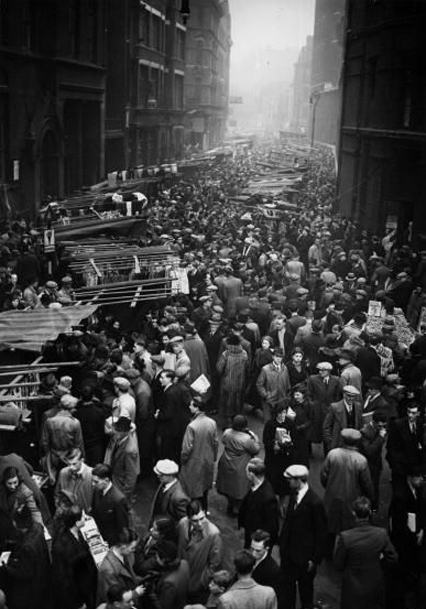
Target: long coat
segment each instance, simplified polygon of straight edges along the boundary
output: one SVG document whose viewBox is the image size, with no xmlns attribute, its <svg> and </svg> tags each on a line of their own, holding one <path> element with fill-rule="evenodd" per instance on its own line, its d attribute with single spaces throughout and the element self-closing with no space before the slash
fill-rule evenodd
<svg viewBox="0 0 426 609">
<path fill-rule="evenodd" d="M 131 431 L 126 438 L 118 442 L 112 437 L 106 451 L 105 458 L 105 463 L 111 464 L 112 472 L 112 483 L 129 499 L 135 486 L 140 469 L 138 442 L 135 431 Z"/>
<path fill-rule="evenodd" d="M 324 420 L 323 431 L 323 437 L 326 448 L 329 450 L 342 446 L 341 431 L 346 428 L 351 427 L 355 429 L 360 430 L 363 424 L 362 417 L 362 406 L 358 403 L 354 402 L 352 406 L 354 419 L 354 424 L 350 426 L 348 419 L 348 415 L 344 401 L 342 400 L 331 405 Z"/>
<path fill-rule="evenodd" d="M 178 525 L 178 549 L 179 557 L 187 561 L 190 569 L 189 593 L 195 593 L 207 589 L 214 572 L 220 569 L 222 558 L 222 554 L 223 546 L 220 532 L 216 525 L 205 519 L 202 526 L 202 531 L 193 531 L 188 517 L 183 517 Z"/>
<path fill-rule="evenodd" d="M 116 543 L 119 535 L 124 528 L 129 526 L 129 508 L 125 496 L 119 489 L 112 485 L 108 491 L 104 494 L 99 490 L 95 490 L 93 496 L 93 506 L 92 515 L 95 520 L 103 539 L 110 545 Z"/>
<path fill-rule="evenodd" d="M 40 524 L 34 523 L 31 529 L 25 535 L 24 539 L 15 546 L 11 553 L 7 566 L 4 568 L 6 572 L 6 582 L 2 587 L 7 597 L 9 609 L 41 609 L 46 606 L 46 596 L 50 566 L 49 553 L 42 526 Z"/>
<path fill-rule="evenodd" d="M 106 600 L 107 589 L 114 585 L 121 585 L 127 590 L 133 590 L 140 583 L 141 578 L 136 575 L 129 561 L 125 564 L 119 560 L 112 550 L 109 550 L 99 568 L 97 592 L 98 603 Z"/>
<path fill-rule="evenodd" d="M 182 445 L 180 480 L 183 488 L 189 497 L 194 498 L 198 498 L 202 497 L 203 493 L 213 487 L 214 466 L 218 452 L 218 439 L 217 426 L 215 421 L 204 413 L 199 413 L 193 419 L 186 429 Z"/>
<path fill-rule="evenodd" d="M 297 506 L 295 506 L 295 496 L 292 495 L 285 516 L 279 539 L 281 561 L 290 561 L 301 566 L 306 565 L 308 561 L 313 561 L 317 566 L 321 561 L 324 555 L 327 524 L 326 516 L 323 502 L 310 487 Z"/>
<path fill-rule="evenodd" d="M 334 562 L 337 569 L 343 572 L 340 609 L 383 609 L 385 605 L 385 592 L 381 558 L 389 564 L 396 563 L 397 555 L 386 530 L 372 525 L 366 522 L 361 522 L 356 524 L 354 528 L 342 532 L 338 538 L 334 554 Z"/>
<path fill-rule="evenodd" d="M 97 572 L 96 567 L 87 545 L 83 538 L 77 540 L 70 531 L 66 529 L 57 533 L 52 542 L 52 565 L 54 598 L 57 606 L 66 609 L 79 609 L 84 602 L 90 608 L 94 607 L 97 578 Z"/>
<path fill-rule="evenodd" d="M 351 503 L 360 496 L 365 496 L 372 500 L 373 488 L 368 463 L 365 457 L 352 447 L 345 447 L 332 449 L 326 457 L 320 475 L 321 482 L 325 489 L 324 502 L 328 520 L 328 532 L 336 533 L 353 526 L 353 515 L 351 509 Z"/>
<path fill-rule="evenodd" d="M 238 519 L 238 523 L 245 531 L 245 547 L 249 547 L 251 535 L 256 529 L 262 529 L 270 533 L 272 546 L 277 540 L 279 519 L 278 514 L 278 505 L 274 490 L 269 481 L 265 479 L 259 487 L 253 492 L 251 488 L 244 498 L 239 511 Z"/>
<path fill-rule="evenodd" d="M 312 415 L 313 423 L 310 432 L 310 438 L 312 442 L 319 443 L 323 441 L 323 427 L 324 419 L 330 407 L 331 403 L 338 401 L 341 396 L 341 388 L 338 377 L 333 376 L 329 376 L 329 380 L 327 386 L 323 381 L 319 374 L 315 374 L 308 378 L 307 387 L 307 394 L 309 399 L 312 404 Z"/>
<path fill-rule="evenodd" d="M 244 431 L 239 431 L 232 429 L 226 429 L 222 437 L 222 442 L 224 449 L 218 464 L 217 489 L 218 493 L 223 494 L 231 498 L 239 500 L 243 499 L 249 489 L 250 484 L 246 476 L 246 467 L 251 458 L 260 452 L 260 442 L 255 434 L 250 435 Z"/>
<path fill-rule="evenodd" d="M 166 490 L 164 490 L 164 484 L 160 484 L 155 493 L 152 504 L 150 522 L 150 527 L 155 516 L 167 516 L 172 518 L 176 523 L 186 515 L 186 508 L 190 500 L 183 490 L 179 481 L 176 481 L 173 485 Z"/>
</svg>

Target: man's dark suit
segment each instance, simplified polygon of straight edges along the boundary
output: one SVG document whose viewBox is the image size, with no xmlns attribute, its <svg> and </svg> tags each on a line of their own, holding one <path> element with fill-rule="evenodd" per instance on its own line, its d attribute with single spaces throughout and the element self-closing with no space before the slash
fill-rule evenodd
<svg viewBox="0 0 426 609">
<path fill-rule="evenodd" d="M 328 377 L 327 385 L 319 374 L 308 376 L 307 387 L 307 395 L 313 406 L 312 410 L 313 418 L 313 425 L 311 431 L 311 438 L 314 443 L 321 443 L 323 440 L 323 427 L 324 419 L 331 404 L 339 400 L 342 394 L 341 386 L 338 378 L 332 375 Z"/>
<path fill-rule="evenodd" d="M 127 501 L 123 493 L 113 485 L 104 496 L 100 490 L 94 490 L 92 509 L 92 515 L 95 520 L 101 534 L 104 539 L 109 545 L 113 545 L 117 540 L 122 529 L 129 526 L 129 513 Z"/>
<path fill-rule="evenodd" d="M 263 586 L 268 586 L 273 588 L 276 594 L 279 608 L 281 608 L 283 601 L 282 576 L 280 567 L 270 554 L 267 554 L 265 558 L 261 562 L 256 565 L 252 573 L 252 578 L 259 584 Z"/>
<path fill-rule="evenodd" d="M 298 583 L 302 607 L 311 607 L 313 603 L 313 585 L 316 567 L 322 560 L 324 551 L 327 527 L 326 515 L 323 503 L 310 487 L 299 504 L 295 505 L 295 496 L 291 496 L 281 532 L 279 542 L 286 609 L 294 609 L 296 600 L 296 583 Z M 310 560 L 313 564 L 313 568 L 308 573 L 308 564 Z"/>
<path fill-rule="evenodd" d="M 244 528 L 245 532 L 245 548 L 250 547 L 251 541 L 251 534 L 258 529 L 262 529 L 271 534 L 271 546 L 276 543 L 278 532 L 278 507 L 277 500 L 272 485 L 265 479 L 259 487 L 254 492 L 250 489 L 244 498 L 239 511 L 238 522 L 239 528 Z"/>
<path fill-rule="evenodd" d="M 150 527 L 155 516 L 170 516 L 176 523 L 186 515 L 186 508 L 190 500 L 183 490 L 179 481 L 176 481 L 173 485 L 166 490 L 164 490 L 164 484 L 160 484 L 155 494 L 152 505 L 150 521 Z"/>
<path fill-rule="evenodd" d="M 291 327 L 286 324 L 284 336 L 284 346 L 285 356 L 286 360 L 290 358 L 293 349 L 294 341 L 294 335 L 292 332 Z M 279 340 L 279 330 L 273 330 L 270 335 L 273 340 L 275 349 L 281 347 Z"/>
<path fill-rule="evenodd" d="M 355 364 L 361 371 L 362 375 L 363 385 L 372 377 L 381 377 L 381 360 L 375 349 L 369 346 L 365 346 L 360 348 L 357 353 Z"/>
<path fill-rule="evenodd" d="M 189 409 L 190 396 L 187 384 L 183 381 L 175 384 L 171 385 L 166 389 L 162 398 L 162 402 L 157 419 L 157 436 L 159 444 L 158 455 L 159 459 L 170 459 L 179 464 L 181 448 L 183 437 L 186 427 L 192 418 Z"/>
<path fill-rule="evenodd" d="M 408 469 L 420 464 L 424 452 L 423 423 L 423 419 L 417 419 L 416 426 L 416 434 L 412 433 L 409 426 L 408 417 L 403 417 L 392 422 L 389 429 L 389 435 L 387 447 L 387 459 L 392 470 L 392 476 L 397 478 L 405 475 Z"/>
</svg>

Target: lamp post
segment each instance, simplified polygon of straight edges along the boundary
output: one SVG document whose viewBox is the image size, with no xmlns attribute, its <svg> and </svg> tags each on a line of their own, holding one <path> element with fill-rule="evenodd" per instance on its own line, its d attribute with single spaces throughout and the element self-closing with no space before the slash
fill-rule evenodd
<svg viewBox="0 0 426 609">
<path fill-rule="evenodd" d="M 313 148 L 314 144 L 315 128 L 316 112 L 316 108 L 319 101 L 321 95 L 320 91 L 314 90 L 316 91 L 312 91 L 310 97 L 309 101 L 312 106 L 312 119 L 311 134 L 311 138 L 310 147 Z"/>
</svg>

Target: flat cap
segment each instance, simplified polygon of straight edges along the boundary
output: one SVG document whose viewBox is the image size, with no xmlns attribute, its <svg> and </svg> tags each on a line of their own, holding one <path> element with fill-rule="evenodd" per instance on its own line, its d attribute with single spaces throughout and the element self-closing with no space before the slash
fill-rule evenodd
<svg viewBox="0 0 426 609">
<path fill-rule="evenodd" d="M 345 385 L 343 388 L 343 392 L 349 395 L 351 395 L 355 396 L 360 395 L 360 394 L 359 390 L 355 387 L 351 385 Z"/>
<path fill-rule="evenodd" d="M 213 311 L 217 313 L 218 313 L 222 314 L 224 311 L 223 307 L 219 305 L 213 305 L 212 310 Z"/>
<path fill-rule="evenodd" d="M 158 460 L 153 469 L 154 473 L 158 475 L 177 475 L 179 471 L 179 467 L 178 467 L 177 463 L 169 459 Z"/>
<path fill-rule="evenodd" d="M 211 284 L 206 287 L 206 290 L 207 292 L 218 291 L 218 286 Z"/>
<path fill-rule="evenodd" d="M 62 407 L 63 408 L 68 409 L 72 409 L 77 407 L 78 400 L 79 399 L 69 394 L 64 394 L 60 399 L 60 403 Z"/>
<path fill-rule="evenodd" d="M 45 287 L 49 289 L 55 289 L 59 286 L 58 285 L 55 281 L 50 280 L 45 283 Z"/>
<path fill-rule="evenodd" d="M 64 276 L 61 280 L 61 283 L 72 283 L 72 281 L 73 281 L 71 277 L 67 275 L 68 276 Z"/>
<path fill-rule="evenodd" d="M 319 362 L 316 367 L 317 367 L 318 370 L 329 370 L 331 371 L 333 367 L 331 363 L 326 361 L 322 362 Z"/>
<path fill-rule="evenodd" d="M 209 300 L 211 300 L 211 296 L 209 295 L 204 295 L 199 298 L 199 302 L 204 303 L 208 301 Z"/>
<path fill-rule="evenodd" d="M 288 479 L 301 479 L 308 480 L 309 471 L 307 467 L 303 465 L 299 464 L 294 464 L 286 468 L 284 472 L 284 477 Z"/>
<path fill-rule="evenodd" d="M 352 428 L 346 428 L 342 430 L 341 431 L 341 436 L 344 441 L 348 441 L 354 443 L 360 440 L 362 436 L 361 435 L 360 431 Z"/>
<path fill-rule="evenodd" d="M 184 337 L 180 335 L 178 335 L 173 337 L 172 337 L 169 342 L 173 344 L 184 342 Z"/>
<path fill-rule="evenodd" d="M 129 380 L 123 377 L 115 377 L 113 380 L 114 385 L 116 385 L 120 390 L 125 391 L 129 389 L 131 384 Z"/>
<path fill-rule="evenodd" d="M 297 295 L 301 296 L 305 295 L 309 293 L 309 290 L 303 287 L 299 287 L 296 291 Z"/>
<path fill-rule="evenodd" d="M 282 348 L 274 348 L 273 351 L 273 355 L 277 356 L 284 357 L 284 352 Z"/>
</svg>

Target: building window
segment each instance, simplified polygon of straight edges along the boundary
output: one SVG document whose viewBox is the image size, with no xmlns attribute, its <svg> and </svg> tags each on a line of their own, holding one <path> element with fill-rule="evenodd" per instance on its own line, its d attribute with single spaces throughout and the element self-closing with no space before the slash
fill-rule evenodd
<svg viewBox="0 0 426 609">
<path fill-rule="evenodd" d="M 7 161 L 6 156 L 6 104 L 4 98 L 4 96 L 0 96 L 0 183 L 6 182 L 6 165 Z"/>
<path fill-rule="evenodd" d="M 175 75 L 175 109 L 179 110 L 183 109 L 184 99 L 184 77 L 181 75 Z"/>
<path fill-rule="evenodd" d="M 184 60 L 185 38 L 185 34 L 182 30 L 178 29 L 176 29 L 176 57 L 181 60 Z"/>
<path fill-rule="evenodd" d="M 402 104 L 400 112 L 400 124 L 406 129 L 420 129 L 423 123 L 423 105 L 422 76 L 424 69 L 420 56 L 405 56 L 403 66 L 410 66 L 403 70 L 402 79 Z"/>
<path fill-rule="evenodd" d="M 196 51 L 195 64 L 201 66 L 203 65 L 203 40 L 197 40 L 196 43 Z"/>
<path fill-rule="evenodd" d="M 150 29 L 149 26 L 150 16 L 149 12 L 145 10 L 141 10 L 139 18 L 139 43 L 148 46 L 150 45 L 149 34 Z"/>
<path fill-rule="evenodd" d="M 70 0 L 68 7 L 69 40 L 69 48 L 70 56 L 74 58 L 78 58 L 80 51 L 80 4 L 79 0 Z"/>
<path fill-rule="evenodd" d="M 152 24 L 151 31 L 152 37 L 151 35 L 150 45 L 154 50 L 163 51 L 163 31 L 162 33 L 163 24 L 162 20 L 158 17 L 152 15 L 152 19 L 151 24 Z"/>
<path fill-rule="evenodd" d="M 139 65 L 139 94 L 138 105 L 143 108 L 147 107 L 147 103 L 150 86 L 149 77 L 149 68 L 143 65 Z"/>
<path fill-rule="evenodd" d="M 194 80 L 194 95 L 193 99 L 195 104 L 200 104 L 201 100 L 202 81 L 200 77 L 196 77 Z"/>
<path fill-rule="evenodd" d="M 368 87 L 370 98 L 374 97 L 376 86 L 377 64 L 377 57 L 373 57 L 368 60 L 368 74 L 367 72 L 368 80 Z"/>
</svg>

